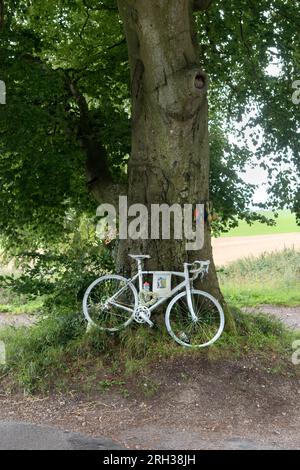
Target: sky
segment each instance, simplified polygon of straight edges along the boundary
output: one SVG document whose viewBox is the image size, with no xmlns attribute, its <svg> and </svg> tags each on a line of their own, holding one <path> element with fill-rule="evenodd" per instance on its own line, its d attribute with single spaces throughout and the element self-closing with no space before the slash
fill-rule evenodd
<svg viewBox="0 0 300 470">
<path fill-rule="evenodd" d="M 239 175 L 246 183 L 258 185 L 258 187 L 255 191 L 253 199 L 253 206 L 254 206 L 260 203 L 264 203 L 268 200 L 267 190 L 268 176 L 266 171 L 259 167 L 253 168 L 248 167 L 245 173 L 242 173 Z"/>
<path fill-rule="evenodd" d="M 259 167 L 257 162 L 257 166 L 254 168 L 249 165 L 246 169 L 245 173 L 239 173 L 239 175 L 246 183 L 258 185 L 258 187 L 255 191 L 253 201 L 253 206 L 259 203 L 265 203 L 268 198 L 267 191 L 267 187 L 269 179 L 267 171 Z M 282 67 L 278 60 L 271 56 L 271 61 L 266 70 L 267 74 L 274 77 L 279 77 L 282 71 Z M 254 148 L 251 141 L 249 138 L 248 143 L 250 149 L 255 152 L 255 146 Z M 240 125 L 244 126 L 245 122 Z M 234 136 L 233 139 L 236 143 Z"/>
</svg>

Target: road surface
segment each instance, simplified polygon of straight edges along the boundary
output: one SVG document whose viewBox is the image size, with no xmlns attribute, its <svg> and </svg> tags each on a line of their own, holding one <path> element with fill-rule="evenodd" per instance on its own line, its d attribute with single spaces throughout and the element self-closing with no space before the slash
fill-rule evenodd
<svg viewBox="0 0 300 470">
<path fill-rule="evenodd" d="M 109 439 L 104 439 L 100 438 L 96 439 L 81 434 L 64 432 L 58 429 L 50 427 L 33 425 L 24 423 L 0 422 L 0 450 L 104 450 L 121 449 L 121 447 Z"/>
</svg>

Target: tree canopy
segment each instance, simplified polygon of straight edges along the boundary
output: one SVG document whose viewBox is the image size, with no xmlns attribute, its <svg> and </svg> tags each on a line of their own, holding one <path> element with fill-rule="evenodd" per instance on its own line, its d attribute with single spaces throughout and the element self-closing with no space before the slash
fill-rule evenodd
<svg viewBox="0 0 300 470">
<path fill-rule="evenodd" d="M 0 232 L 12 242 L 26 244 L 27 236 L 41 244 L 61 238 L 66 221 L 66 214 L 95 213 L 96 202 L 94 196 L 101 200 L 99 188 L 116 183 L 126 184 L 126 166 L 130 151 L 130 125 L 131 113 L 127 48 L 116 2 L 109 0 L 29 0 L 0 0 L 0 79 L 7 84 L 7 104 L 0 106 Z M 271 184 L 269 189 L 270 203 L 275 209 L 288 205 L 300 214 L 299 189 L 300 166 L 299 151 L 299 128 L 300 106 L 292 103 L 293 82 L 300 77 L 299 37 L 300 33 L 299 1 L 275 0 L 257 2 L 253 0 L 214 0 L 206 11 L 198 11 L 195 0 L 195 19 L 197 40 L 200 45 L 200 60 L 210 79 L 209 103 L 210 108 L 211 184 L 211 199 L 221 218 L 216 229 L 223 230 L 237 223 L 238 217 L 249 221 L 262 216 L 249 211 L 255 187 L 242 181 L 240 174 L 248 165 L 257 164 L 268 170 Z"/>
</svg>

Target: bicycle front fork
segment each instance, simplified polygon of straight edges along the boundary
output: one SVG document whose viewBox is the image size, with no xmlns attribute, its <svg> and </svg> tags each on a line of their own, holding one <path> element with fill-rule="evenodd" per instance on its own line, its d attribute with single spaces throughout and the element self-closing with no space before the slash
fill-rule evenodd
<svg viewBox="0 0 300 470">
<path fill-rule="evenodd" d="M 189 275 L 189 271 L 188 268 L 189 264 L 187 263 L 186 262 L 184 266 L 186 281 L 186 286 L 187 300 L 189 311 L 191 315 L 191 319 L 195 324 L 198 320 L 197 314 L 195 312 L 192 300 L 191 283 Z"/>
</svg>

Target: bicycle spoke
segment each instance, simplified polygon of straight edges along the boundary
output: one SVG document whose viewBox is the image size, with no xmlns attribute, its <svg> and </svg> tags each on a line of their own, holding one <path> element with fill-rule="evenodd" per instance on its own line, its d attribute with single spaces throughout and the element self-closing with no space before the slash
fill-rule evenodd
<svg viewBox="0 0 300 470">
<path fill-rule="evenodd" d="M 198 346 L 209 342 L 218 334 L 220 327 L 220 313 L 215 303 L 210 298 L 196 291 L 191 294 L 192 307 L 198 321 L 194 321 L 188 305 L 187 295 L 184 295 L 177 300 L 169 314 L 169 318 L 170 328 L 175 339 L 189 346 Z"/>
<path fill-rule="evenodd" d="M 101 278 L 98 283 L 94 285 L 90 292 L 86 301 L 86 307 L 89 317 L 93 323 L 100 327 L 100 328 L 115 331 L 127 325 L 131 318 L 135 306 L 136 300 L 133 288 L 124 280 L 114 276 Z M 113 303 L 109 302 L 113 297 Z"/>
</svg>

